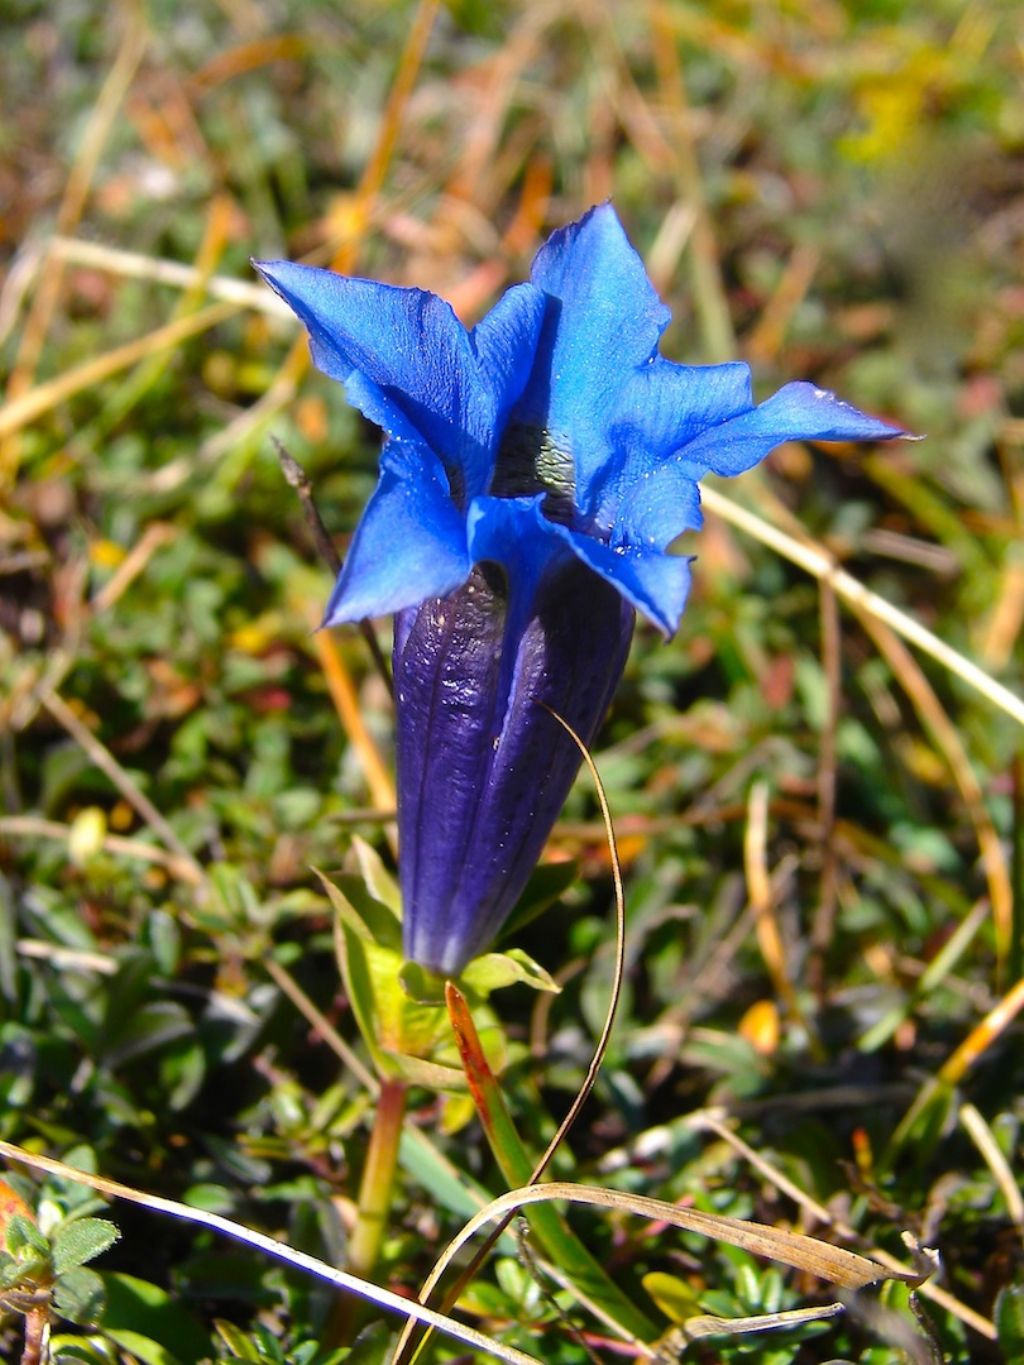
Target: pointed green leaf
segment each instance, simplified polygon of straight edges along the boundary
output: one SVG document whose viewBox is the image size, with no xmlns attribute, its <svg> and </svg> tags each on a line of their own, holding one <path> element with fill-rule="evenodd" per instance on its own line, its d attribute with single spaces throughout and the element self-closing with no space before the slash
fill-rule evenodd
<svg viewBox="0 0 1024 1365">
<path fill-rule="evenodd" d="M 372 947 L 372 940 L 364 939 L 340 913 L 335 921 L 334 932 L 336 955 L 348 998 L 358 1027 L 378 1072 L 385 1075 L 383 1058 L 380 1049 L 380 1035 L 370 972 L 367 960 L 367 949 Z"/>
<path fill-rule="evenodd" d="M 658 1307 L 672 1323 L 681 1324 L 698 1312 L 700 1305 L 698 1292 L 683 1280 L 676 1276 L 664 1272 L 654 1271 L 643 1276 L 641 1282 L 644 1288 Z"/>
<path fill-rule="evenodd" d="M 330 899 L 333 907 L 353 932 L 366 941 L 399 951 L 401 946 L 401 931 L 399 923 L 391 909 L 371 894 L 358 876 L 342 875 L 333 881 L 314 868 Z"/>
<path fill-rule="evenodd" d="M 462 973 L 461 983 L 471 991 L 486 997 L 491 991 L 514 984 L 526 984 L 534 989 L 558 993 L 562 989 L 548 972 L 522 950 L 514 948 L 505 953 L 489 953 L 473 960 Z"/>
<path fill-rule="evenodd" d="M 262 1359 L 258 1349 L 247 1334 L 240 1328 L 227 1320 L 217 1319 L 214 1324 L 217 1334 L 236 1358 L 240 1360 L 258 1362 Z"/>
<path fill-rule="evenodd" d="M 403 911 L 400 888 L 373 847 L 359 836 L 355 834 L 352 839 L 352 847 L 358 863 L 360 875 L 369 894 L 392 911 L 396 919 L 401 922 Z"/>
<path fill-rule="evenodd" d="M 113 1223 L 103 1219 L 83 1217 L 61 1224 L 54 1235 L 52 1254 L 55 1274 L 61 1276 L 74 1267 L 79 1266 L 101 1254 L 119 1239 L 120 1233 Z"/>
</svg>

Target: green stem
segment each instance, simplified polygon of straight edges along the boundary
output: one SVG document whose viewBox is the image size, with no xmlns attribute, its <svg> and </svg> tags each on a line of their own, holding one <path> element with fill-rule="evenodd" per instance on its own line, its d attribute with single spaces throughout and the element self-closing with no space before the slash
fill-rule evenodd
<svg viewBox="0 0 1024 1365">
<path fill-rule="evenodd" d="M 636 1339 L 652 1342 L 658 1330 L 585 1248 L 551 1204 L 538 1202 L 522 1210 L 549 1258 L 565 1273 L 581 1298 Z M 445 990 L 449 1013 L 472 1097 L 493 1153 L 510 1188 L 521 1188 L 533 1182 L 533 1164 L 512 1123 L 499 1085 L 484 1056 L 471 1014 L 461 993 L 449 982 Z"/>
<path fill-rule="evenodd" d="M 364 1278 L 370 1278 L 377 1261 L 390 1209 L 393 1185 L 406 1102 L 406 1084 L 401 1080 L 385 1079 L 381 1083 L 374 1123 L 360 1187 L 356 1225 L 349 1240 L 347 1262 L 349 1271 Z"/>
<path fill-rule="evenodd" d="M 404 1081 L 386 1078 L 381 1081 L 376 1110 L 359 1191 L 356 1222 L 348 1242 L 345 1268 L 362 1278 L 371 1279 L 378 1260 L 389 1217 L 406 1101 L 407 1087 Z M 340 1299 L 328 1334 L 332 1344 L 348 1343 L 355 1327 L 360 1301 L 353 1296 L 347 1295 Z"/>
</svg>

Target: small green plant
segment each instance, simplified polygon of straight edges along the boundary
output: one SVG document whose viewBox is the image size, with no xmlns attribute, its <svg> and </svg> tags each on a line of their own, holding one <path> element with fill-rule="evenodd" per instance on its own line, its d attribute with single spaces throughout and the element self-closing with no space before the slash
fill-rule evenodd
<svg viewBox="0 0 1024 1365">
<path fill-rule="evenodd" d="M 25 1317 L 25 1358 L 31 1361 L 55 1316 L 80 1325 L 92 1325 L 101 1318 L 105 1298 L 103 1280 L 85 1264 L 102 1254 L 119 1238 L 118 1229 L 108 1220 L 82 1215 L 75 1209 L 65 1212 L 55 1202 L 46 1201 L 40 1219 L 32 1214 L 26 1201 L 11 1187 L 0 1182 L 0 1221 L 4 1238 L 0 1256 L 0 1311 Z"/>
</svg>

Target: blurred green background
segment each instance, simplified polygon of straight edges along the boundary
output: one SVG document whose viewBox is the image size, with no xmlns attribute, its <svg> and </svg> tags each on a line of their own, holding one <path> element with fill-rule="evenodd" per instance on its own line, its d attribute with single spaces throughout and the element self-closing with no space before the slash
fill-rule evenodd
<svg viewBox="0 0 1024 1365">
<path fill-rule="evenodd" d="M 1017 5 L 783 0 L 774 3 L 356 3 L 223 0 L 176 7 L 9 0 L 0 12 L 0 358 L 8 399 L 0 414 L 0 1136 L 236 1218 L 339 1260 L 366 1138 L 367 1094 L 266 971 L 271 958 L 357 1047 L 334 961 L 328 907 L 308 869 L 342 865 L 353 828 L 385 851 L 390 705 L 357 632 L 312 635 L 330 584 L 269 440 L 279 437 L 311 474 L 323 517 L 342 548 L 374 483 L 378 437 L 308 365 L 304 341 L 253 278 L 248 259 L 286 255 L 443 293 L 468 323 L 518 279 L 547 232 L 610 197 L 675 317 L 662 349 L 678 361 L 749 360 L 759 395 L 792 378 L 808 378 L 928 438 L 875 450 L 784 446 L 758 475 L 721 491 L 843 567 L 1019 694 L 1024 670 L 1024 101 Z M 631 929 L 625 1003 L 608 1062 L 559 1172 L 905 1254 L 904 1228 L 940 1250 L 953 1303 L 927 1303 L 935 1347 L 894 1289 L 834 1325 L 717 1341 L 685 1358 L 779 1362 L 1021 1359 L 1024 1349 L 1020 1189 L 1022 771 L 1020 725 L 1003 710 L 774 551 L 710 514 L 680 636 L 667 645 L 644 627 L 596 755 L 620 830 Z M 53 1326 L 67 1360 L 325 1362 L 326 1290 L 222 1241 L 120 1205 L 121 1243 L 99 1260 L 109 1304 L 100 1325 Z M 608 995 L 609 860 L 589 784 L 581 781 L 549 853 L 581 859 L 582 880 L 523 940 L 566 989 L 553 1003 L 512 991 L 499 1002 L 514 1045 L 505 1084 L 525 1137 L 538 1151 L 581 1080 Z M 581 1212 L 577 1224 L 630 1281 L 668 1274 L 685 1309 L 738 1317 L 826 1301 L 818 1283 L 679 1234 Z M 482 1327 L 548 1361 L 586 1360 L 584 1348 L 514 1254 L 503 1254 L 466 1301 Z M 449 1188 L 406 1168 L 381 1276 L 413 1293 L 461 1213 Z M 467 1113 L 422 1094 L 411 1114 L 456 1165 L 494 1193 L 502 1184 Z M 848 1230 L 832 1234 L 736 1147 L 688 1117 L 712 1104 L 760 1156 Z M 70 1185 L 32 1186 L 51 1226 L 82 1209 Z M 0 1356 L 20 1359 L 23 1316 L 0 1288 Z"/>
</svg>

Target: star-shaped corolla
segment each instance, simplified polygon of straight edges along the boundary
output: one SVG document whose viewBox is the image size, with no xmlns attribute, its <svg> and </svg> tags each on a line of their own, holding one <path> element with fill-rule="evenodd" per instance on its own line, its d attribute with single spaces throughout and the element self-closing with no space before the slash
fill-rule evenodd
<svg viewBox="0 0 1024 1365">
<path fill-rule="evenodd" d="M 317 367 L 343 383 L 349 400 L 386 433 L 379 478 L 327 607 L 326 626 L 396 612 L 395 664 L 400 842 L 407 956 L 452 973 L 491 942 L 525 884 L 579 766 L 578 753 L 544 706 L 557 710 L 588 742 L 596 731 L 625 663 L 635 608 L 669 636 L 678 626 L 691 580 L 689 561 L 668 548 L 683 531 L 700 526 L 699 479 L 708 473 L 738 475 L 788 440 L 882 440 L 904 434 L 808 383 L 791 383 L 755 406 L 747 365 L 684 366 L 662 357 L 657 347 L 670 318 L 609 204 L 553 234 L 534 260 L 530 282 L 512 287 L 472 331 L 436 296 L 285 262 L 260 263 L 257 269 L 307 326 Z"/>
<path fill-rule="evenodd" d="M 530 283 L 513 287 L 475 328 L 467 331 L 446 302 L 431 294 L 285 262 L 259 263 L 261 273 L 308 327 L 315 364 L 344 383 L 349 400 L 387 433 L 378 487 L 366 510 L 324 619 L 328 625 L 384 614 L 448 593 L 466 581 L 473 563 L 519 555 L 515 542 L 527 535 L 533 547 L 533 572 L 568 550 L 605 580 L 666 633 L 676 630 L 690 578 L 686 560 L 665 552 L 674 538 L 699 524 L 698 481 L 705 473 L 739 474 L 786 440 L 881 440 L 903 433 L 807 383 L 792 383 L 755 407 L 747 365 L 684 366 L 661 357 L 657 346 L 670 318 L 610 205 L 602 205 L 552 236 L 535 259 Z"/>
</svg>

